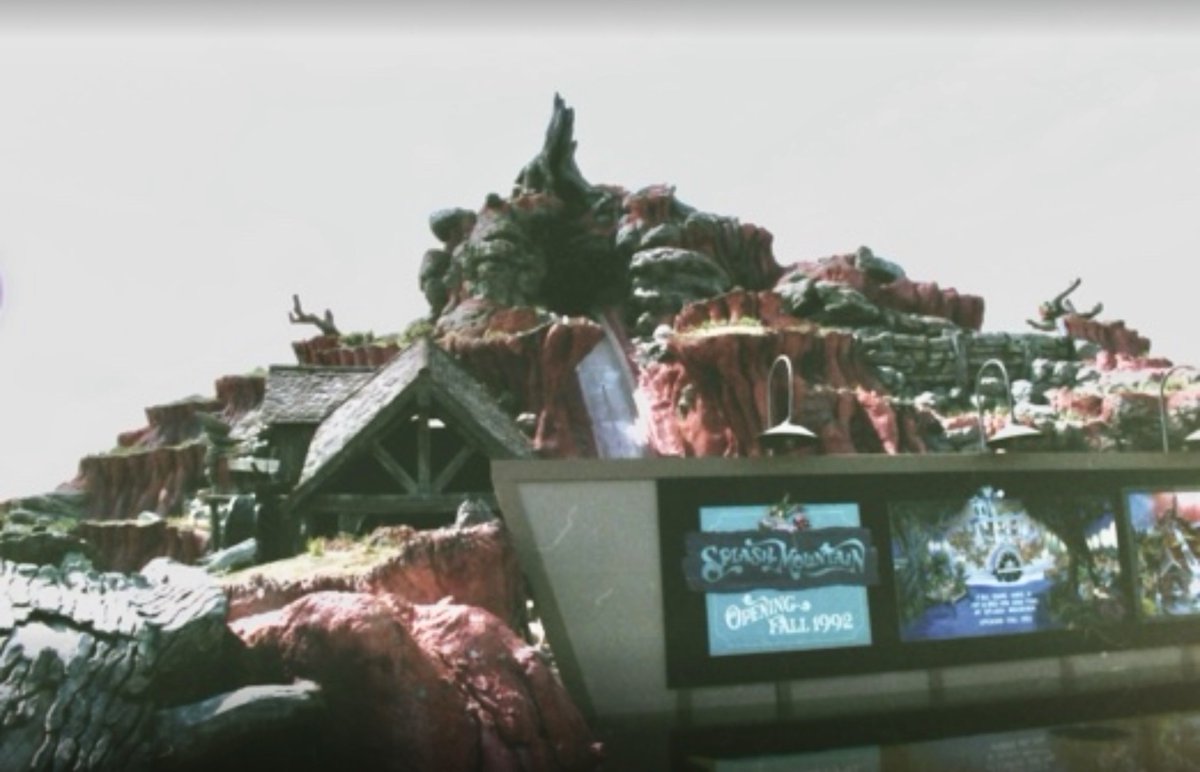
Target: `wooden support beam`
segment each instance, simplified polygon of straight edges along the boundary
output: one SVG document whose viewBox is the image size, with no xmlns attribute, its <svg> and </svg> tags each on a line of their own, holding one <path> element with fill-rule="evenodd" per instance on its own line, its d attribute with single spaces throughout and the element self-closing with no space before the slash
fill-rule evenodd
<svg viewBox="0 0 1200 772">
<path fill-rule="evenodd" d="M 512 452 L 492 436 L 490 432 L 480 427 L 472 414 L 452 399 L 447 399 L 435 393 L 434 401 L 444 417 L 448 429 L 465 442 L 476 446 L 488 457 L 507 458 L 511 456 Z"/>
<path fill-rule="evenodd" d="M 431 430 L 429 425 L 431 402 L 428 384 L 423 379 L 418 386 L 418 447 L 417 452 L 418 474 L 417 480 L 420 491 L 428 491 L 432 490 L 431 481 Z"/>
<path fill-rule="evenodd" d="M 454 477 L 477 451 L 469 445 L 464 445 L 452 459 L 439 472 L 437 477 L 433 482 L 432 487 L 434 492 L 441 492 L 451 482 Z"/>
<path fill-rule="evenodd" d="M 419 494 L 411 495 L 323 494 L 313 496 L 305 505 L 305 510 L 313 514 L 405 515 L 455 512 L 467 494 Z M 480 498 L 494 509 L 498 507 L 494 495 L 474 496 Z"/>
<path fill-rule="evenodd" d="M 377 439 L 371 446 L 371 453 L 379 463 L 393 478 L 399 482 L 403 489 L 409 493 L 418 493 L 420 489 L 418 484 Z"/>
</svg>

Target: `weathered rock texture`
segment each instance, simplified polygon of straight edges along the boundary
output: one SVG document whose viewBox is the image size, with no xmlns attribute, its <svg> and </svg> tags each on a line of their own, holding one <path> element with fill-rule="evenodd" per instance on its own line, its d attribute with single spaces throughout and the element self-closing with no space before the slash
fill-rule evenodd
<svg viewBox="0 0 1200 772">
<path fill-rule="evenodd" d="M 7 525 L 0 532 L 0 559 L 16 563 L 43 564 L 58 564 L 71 553 L 77 553 L 89 558 L 95 553 L 92 545 L 75 535 L 56 530 L 16 525 Z"/>
<path fill-rule="evenodd" d="M 591 418 L 580 401 L 575 366 L 601 336 L 588 336 L 547 356 L 523 355 L 521 375 L 497 376 L 513 367 L 498 361 L 487 320 L 532 307 L 538 311 L 517 314 L 531 330 L 541 309 L 588 315 L 613 334 L 628 360 L 651 452 L 664 455 L 754 455 L 761 452 L 756 436 L 766 427 L 766 374 L 776 355 L 794 358 L 797 418 L 819 433 L 816 452 L 944 452 L 977 448 L 975 379 L 984 363 L 997 359 L 1012 377 L 1017 419 L 1036 424 L 1048 434 L 1047 449 L 1105 450 L 1146 446 L 1150 432 L 1122 408 L 1097 419 L 1058 408 L 1070 400 L 1052 399 L 1052 389 L 1079 389 L 1120 406 L 1153 394 L 1168 360 L 1143 360 L 1150 342 L 1122 323 L 1067 315 L 1059 333 L 982 332 L 984 299 L 910 277 L 899 264 L 862 247 L 852 253 L 779 264 L 766 229 L 696 210 L 680 201 L 670 185 L 651 185 L 630 194 L 618 186 L 589 184 L 574 162 L 574 115 L 558 100 L 542 151 L 523 171 L 510 198 L 492 194 L 478 212 L 455 208 L 434 214 L 430 226 L 442 246 L 428 253 L 420 271 L 439 338 L 517 411 L 538 415 L 537 447 L 546 455 L 588 456 L 597 451 L 586 436 Z M 992 386 L 993 370 L 981 395 L 989 411 L 1006 403 Z M 1134 379 L 1098 377 L 1116 363 L 1141 373 Z M 1194 425 L 1190 415 L 1175 413 L 1171 432 Z M 584 288 L 569 290 L 553 277 L 573 276 Z M 990 413 L 986 422 L 997 427 L 1003 422 Z"/>
<path fill-rule="evenodd" d="M 1141 446 L 1117 436 L 1128 421 L 1101 425 L 1056 411 L 1047 389 L 1076 387 L 1073 374 L 1105 371 L 1105 357 L 1132 359 L 1146 354 L 1150 343 L 1122 323 L 1067 316 L 1061 333 L 982 332 L 984 299 L 908 276 L 902 267 L 864 247 L 850 253 L 781 265 L 774 255 L 771 234 L 759 226 L 696 210 L 678 200 L 674 187 L 655 184 L 631 193 L 618 186 L 589 184 L 574 162 L 574 114 L 557 100 L 545 146 L 522 172 L 510 198 L 490 194 L 481 210 L 447 209 L 431 217 L 431 229 L 442 245 L 426 254 L 420 273 L 439 340 L 485 381 L 513 412 L 537 415 L 536 445 L 544 455 L 587 456 L 597 453 L 574 369 L 608 329 L 627 357 L 651 452 L 664 455 L 754 455 L 761 452 L 756 436 L 766 427 L 766 374 L 775 356 L 793 357 L 798 418 L 821 435 L 816 452 L 924 452 L 977 448 L 974 416 L 975 378 L 986 361 L 999 360 L 1011 374 L 1019 419 L 1038 423 L 1051 436 L 1047 448 L 1104 449 Z M 552 346 L 518 339 L 553 322 L 553 312 L 589 315 L 597 324 L 594 333 L 578 321 L 570 343 Z M 1143 362 L 1140 382 L 1097 380 L 1089 386 L 1108 392 L 1152 392 L 1166 362 Z M 569 274 L 580 285 L 571 289 L 559 279 Z M 994 408 L 1000 395 L 980 395 Z"/>
<path fill-rule="evenodd" d="M 861 293 L 866 299 L 880 308 L 921 316 L 939 317 L 969 330 L 978 330 L 983 323 L 984 300 L 977 296 L 959 294 L 957 290 L 940 288 L 935 282 L 911 282 L 897 265 L 878 258 L 865 246 L 853 254 L 835 256 L 817 261 L 797 263 L 789 269 L 781 284 L 796 282 L 798 277 L 847 287 Z"/>
<path fill-rule="evenodd" d="M 102 571 L 137 572 L 154 558 L 167 557 L 184 564 L 193 564 L 207 551 L 208 537 L 206 533 L 159 518 L 118 520 L 85 520 L 76 526 L 75 533 L 93 547 L 93 563 Z"/>
<path fill-rule="evenodd" d="M 149 767 L 164 749 L 153 718 L 159 706 L 185 703 L 202 696 L 204 690 L 223 683 L 229 670 L 225 596 L 203 573 L 165 561 L 155 562 L 138 575 L 100 574 L 81 564 L 40 567 L 0 562 L 0 769 L 126 770 Z"/>
<path fill-rule="evenodd" d="M 79 474 L 74 484 L 87 493 L 89 516 L 96 518 L 127 518 L 145 510 L 163 514 L 180 511 L 187 493 L 204 485 L 205 446 L 199 441 L 194 440 L 182 445 L 158 447 L 141 451 L 86 456 L 79 462 Z"/>
<path fill-rule="evenodd" d="M 1112 353 L 1134 357 L 1145 355 L 1150 350 L 1150 341 L 1142 336 L 1135 330 L 1127 328 L 1123 321 L 1104 322 L 1076 315 L 1068 315 L 1063 321 L 1068 335 L 1072 338 L 1096 343 L 1105 350 Z"/>
<path fill-rule="evenodd" d="M 411 605 L 396 598 L 358 593 L 322 592 L 307 596 L 275 612 L 240 620 L 234 624 L 263 676 L 310 678 L 321 684 L 329 707 L 328 740 L 339 749 L 339 761 L 348 768 L 446 770 L 585 770 L 598 768 L 600 759 L 587 727 L 538 652 L 521 641 L 500 619 L 481 609 L 451 604 Z"/>
<path fill-rule="evenodd" d="M 292 344 L 297 360 L 300 364 L 332 366 L 368 366 L 377 367 L 386 363 L 399 353 L 402 347 L 393 343 L 378 344 L 374 343 L 348 345 L 343 343 L 335 336 L 321 335 L 305 341 L 297 341 Z"/>
<path fill-rule="evenodd" d="M 444 346 L 478 377 L 513 415 L 529 412 L 539 416 L 533 436 L 534 447 L 544 454 L 559 456 L 595 456 L 595 441 L 574 369 L 604 335 L 602 329 L 590 320 L 568 319 L 535 326 L 531 329 L 508 330 L 494 326 L 483 338 L 452 333 L 444 339 Z"/>
<path fill-rule="evenodd" d="M 306 555 L 233 575 L 224 581 L 232 620 L 277 609 L 308 594 L 326 590 L 395 596 L 411 603 L 430 604 L 447 597 L 460 604 L 482 608 L 519 629 L 523 614 L 524 590 L 515 552 L 506 528 L 499 521 L 464 528 L 417 531 L 404 526 L 376 530 L 367 545 L 347 546 L 348 565 L 329 553 L 318 560 Z"/>
<path fill-rule="evenodd" d="M 993 386 L 995 371 L 983 379 L 984 394 L 974 394 L 980 368 L 991 359 L 1004 364 L 1012 381 L 1016 418 L 1046 431 L 1046 449 L 1109 450 L 1150 446 L 1152 431 L 1123 407 L 1098 416 L 1069 407 L 1098 401 L 1123 405 L 1153 394 L 1170 361 L 1147 358 L 1150 342 L 1123 323 L 1067 314 L 1056 332 L 982 332 L 984 299 L 908 275 L 901 265 L 866 248 L 817 259 L 779 260 L 767 229 L 686 205 L 671 186 L 658 184 L 634 189 L 588 182 L 575 161 L 575 114 L 558 98 L 541 149 L 521 170 L 509 194 L 489 193 L 479 208 L 449 208 L 433 213 L 428 224 L 437 244 L 424 255 L 418 277 L 431 311 L 420 324 L 484 384 L 504 410 L 527 423 L 535 447 L 542 456 L 589 457 L 600 453 L 591 413 L 576 368 L 605 339 L 623 360 L 619 377 L 605 370 L 605 399 L 638 407 L 630 451 L 662 455 L 755 455 L 763 452 L 756 437 L 766 426 L 767 371 L 777 354 L 794 358 L 797 419 L 816 429 L 821 441 L 810 452 L 951 452 L 977 449 L 976 398 L 984 401 L 990 425 L 1000 426 L 1006 402 Z M 125 518 L 143 510 L 174 513 L 204 481 L 204 453 L 196 413 L 216 413 L 232 426 L 240 446 L 252 445 L 263 427 L 256 422 L 263 379 L 249 376 L 220 379 L 214 395 L 148 408 L 146 428 L 120 435 L 117 452 L 84 458 L 75 486 L 86 493 L 91 518 Z M 292 344 L 301 364 L 380 366 L 400 352 L 409 331 L 398 335 L 324 334 Z M 1196 416 L 1176 410 L 1170 418 L 1172 436 L 1195 428 Z M 1044 293 L 1032 288 L 1029 307 Z"/>
<path fill-rule="evenodd" d="M 576 367 L 605 339 L 613 343 L 625 369 L 606 398 L 638 406 L 640 438 L 628 447 L 658 455 L 754 455 L 761 452 L 756 436 L 766 426 L 766 373 L 777 354 L 793 356 L 798 419 L 813 422 L 821 441 L 811 452 L 951 452 L 978 447 L 973 415 L 977 396 L 1001 416 L 1005 402 L 984 378 L 985 394 L 975 395 L 976 375 L 989 359 L 1004 363 L 1012 380 L 1017 418 L 1045 429 L 1049 448 L 1107 450 L 1145 446 L 1151 432 L 1118 409 L 1102 418 L 1067 408 L 1075 402 L 1129 402 L 1154 393 L 1169 360 L 1147 358 L 1151 342 L 1123 323 L 1067 313 L 1058 332 L 983 332 L 984 299 L 910 275 L 897 263 L 866 248 L 816 259 L 779 260 L 768 229 L 687 205 L 670 185 L 654 184 L 636 189 L 590 182 L 576 164 L 575 113 L 557 97 L 541 149 L 520 171 L 509 194 L 489 193 L 478 208 L 451 207 L 433 213 L 428 223 L 436 244 L 421 261 L 418 279 L 431 309 L 422 324 L 485 385 L 504 410 L 528 423 L 535 448 L 544 456 L 593 457 L 599 448 Z M 147 408 L 147 427 L 120 435 L 116 452 L 84 458 L 76 482 L 92 518 L 126 518 L 141 511 L 174 512 L 204 481 L 204 454 L 196 412 L 219 413 L 244 447 L 259 437 L 263 378 L 231 375 L 216 382 L 215 394 Z M 301 364 L 380 366 L 400 352 L 408 331 L 399 335 L 324 334 L 292 344 Z M 1172 435 L 1196 427 L 1187 411 L 1171 416 Z M 1030 308 L 1045 293 L 1030 291 Z"/>
<path fill-rule="evenodd" d="M 597 768 L 599 754 L 583 721 L 540 654 L 512 631 L 523 624 L 524 597 L 521 573 L 503 523 L 496 521 L 423 533 L 406 527 L 383 529 L 342 557 L 332 551 L 301 566 L 306 556 L 241 574 L 222 588 L 200 570 L 156 558 L 140 574 L 99 573 L 83 560 L 69 557 L 63 568 L 0 562 L 0 769 L 201 769 L 258 763 L 341 764 L 350 768 L 571 770 Z M 111 560 L 139 563 L 137 552 L 105 548 L 109 540 L 167 538 L 167 523 L 147 518 L 142 522 L 87 522 L 82 525 Z M 229 618 L 252 648 L 247 657 L 226 625 Z M 284 685 L 298 676 L 315 684 Z"/>
<path fill-rule="evenodd" d="M 181 772 L 188 770 L 253 770 L 285 768 L 291 770 L 326 769 L 337 766 L 337 758 L 320 758 L 320 745 L 310 739 L 320 736 L 322 726 L 329 719 L 320 685 L 310 681 L 299 680 L 290 684 L 256 684 L 221 693 L 197 702 L 163 709 L 156 716 L 157 730 L 164 747 L 156 767 Z"/>
<path fill-rule="evenodd" d="M 215 398 L 195 397 L 146 408 L 147 427 L 119 434 L 116 451 L 86 456 L 80 461 L 78 474 L 69 487 L 86 495 L 88 516 L 99 519 L 132 517 L 145 510 L 163 514 L 182 512 L 184 499 L 205 483 L 205 446 L 202 439 L 203 432 L 197 413 L 212 413 L 234 427 L 232 437 L 237 441 L 251 440 L 258 427 L 255 423 L 257 410 L 263 398 L 264 380 L 262 376 L 225 376 L 215 381 Z M 228 484 L 228 472 L 223 467 L 220 474 L 222 484 Z"/>
</svg>

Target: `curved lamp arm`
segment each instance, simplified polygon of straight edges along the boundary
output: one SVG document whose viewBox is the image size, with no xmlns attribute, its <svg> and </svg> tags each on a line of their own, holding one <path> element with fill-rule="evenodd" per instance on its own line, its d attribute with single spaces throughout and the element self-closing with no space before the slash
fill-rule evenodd
<svg viewBox="0 0 1200 772">
<path fill-rule="evenodd" d="M 766 429 L 770 429 L 780 423 L 774 420 L 773 401 L 773 383 L 775 378 L 774 374 L 777 366 L 782 363 L 785 367 L 788 387 L 787 412 L 783 422 L 790 422 L 793 415 L 794 401 L 794 372 L 790 358 L 785 355 L 779 355 L 773 362 L 768 373 L 767 386 L 767 425 Z"/>
<path fill-rule="evenodd" d="M 1196 371 L 1196 368 L 1188 365 L 1176 365 L 1169 369 L 1164 375 L 1160 383 L 1159 395 L 1160 421 L 1162 444 L 1164 453 L 1169 453 L 1169 447 L 1167 422 L 1167 413 L 1165 391 L 1168 382 L 1170 378 L 1176 371 L 1187 370 Z"/>
<path fill-rule="evenodd" d="M 1009 411 L 1010 421 L 1013 414 L 1014 408 L 1012 401 L 1010 380 L 1004 363 L 1000 359 L 992 358 L 983 363 L 976 375 L 975 388 L 980 449 L 987 452 L 986 433 L 984 425 L 982 400 L 978 397 L 983 374 L 989 366 L 996 366 L 1000 371 L 1004 384 L 1004 395 Z"/>
<path fill-rule="evenodd" d="M 795 390 L 793 366 L 787 355 L 780 355 L 773 362 L 768 372 L 767 385 L 767 418 L 768 428 L 759 435 L 760 446 L 769 453 L 780 449 L 787 450 L 802 444 L 811 444 L 819 441 L 817 435 L 807 428 L 792 421 L 794 410 L 794 394 Z M 780 421 L 774 423 L 773 394 L 772 387 L 776 368 L 781 362 L 784 366 L 788 386 L 787 415 Z"/>
</svg>

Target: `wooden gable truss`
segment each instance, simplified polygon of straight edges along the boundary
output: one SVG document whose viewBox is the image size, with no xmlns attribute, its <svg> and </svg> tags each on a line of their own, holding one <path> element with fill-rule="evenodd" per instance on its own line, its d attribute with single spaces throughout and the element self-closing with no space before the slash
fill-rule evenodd
<svg viewBox="0 0 1200 772">
<path fill-rule="evenodd" d="M 447 521 L 467 497 L 481 499 L 496 507 L 490 481 L 490 459 L 528 457 L 532 447 L 508 416 L 499 409 L 480 384 L 432 342 L 424 340 L 413 345 L 334 411 L 319 427 L 310 446 L 299 485 L 288 498 L 287 511 L 307 522 L 309 532 L 331 532 L 335 517 L 344 524 L 393 519 L 434 524 Z"/>
</svg>

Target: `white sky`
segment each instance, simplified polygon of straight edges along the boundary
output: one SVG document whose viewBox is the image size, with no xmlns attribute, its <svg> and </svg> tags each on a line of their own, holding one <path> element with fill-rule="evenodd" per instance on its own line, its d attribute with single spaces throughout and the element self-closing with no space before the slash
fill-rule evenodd
<svg viewBox="0 0 1200 772">
<path fill-rule="evenodd" d="M 1200 342 L 1191 334 L 1200 232 L 1200 23 L 1160 7 L 1154 22 L 1116 18 L 1079 28 L 1063 10 L 1050 19 L 959 19 L 931 29 L 933 10 L 881 20 L 729 17 L 709 8 L 690 21 L 664 5 L 641 26 L 584 13 L 550 26 L 512 17 L 492 28 L 466 15 L 372 16 L 363 5 L 347 17 L 292 15 L 286 27 L 258 18 L 81 21 L 12 13 L 0 21 L 0 498 L 46 490 L 73 475 L 79 455 L 112 447 L 117 432 L 145 425 L 142 407 L 212 390 L 215 377 L 293 359 L 289 342 L 310 333 L 285 321 L 293 291 L 313 310 L 332 307 L 342 330 L 395 331 L 426 311 L 415 277 L 423 250 L 436 245 L 426 223 L 430 212 L 448 206 L 478 207 L 488 191 L 507 193 L 518 170 L 538 150 L 556 89 L 575 108 L 579 166 L 589 180 L 633 187 L 668 181 L 688 204 L 763 225 L 775 233 L 776 257 L 784 264 L 868 245 L 921 278 L 987 298 L 987 329 L 1022 329 L 1038 303 L 1081 275 L 1078 306 L 1104 301 L 1108 318 L 1123 318 L 1154 340 L 1154 353 L 1200 365 Z"/>
</svg>

